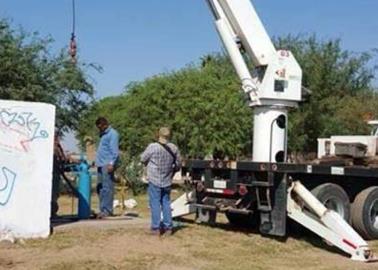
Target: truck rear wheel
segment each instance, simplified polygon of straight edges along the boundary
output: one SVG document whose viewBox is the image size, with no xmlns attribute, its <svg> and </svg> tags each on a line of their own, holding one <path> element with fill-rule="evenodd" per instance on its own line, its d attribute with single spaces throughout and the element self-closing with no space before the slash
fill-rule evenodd
<svg viewBox="0 0 378 270">
<path fill-rule="evenodd" d="M 343 188 L 336 184 L 330 183 L 327 183 L 320 185 L 315 188 L 311 191 L 314 196 L 323 204 L 328 208 L 336 212 L 341 216 L 349 223 L 351 214 L 351 207 L 348 195 Z"/>
<path fill-rule="evenodd" d="M 378 187 L 374 186 L 366 189 L 360 192 L 356 197 L 352 205 L 352 222 L 353 226 L 360 234 L 365 240 L 378 239 Z"/>
</svg>

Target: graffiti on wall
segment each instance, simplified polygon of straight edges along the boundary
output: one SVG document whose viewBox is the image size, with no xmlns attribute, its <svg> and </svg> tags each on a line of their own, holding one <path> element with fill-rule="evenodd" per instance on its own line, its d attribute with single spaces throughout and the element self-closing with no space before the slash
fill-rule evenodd
<svg viewBox="0 0 378 270">
<path fill-rule="evenodd" d="M 16 179 L 17 174 L 8 168 L 6 167 L 1 167 L 0 165 L 0 206 L 5 206 L 9 201 L 11 197 L 14 186 Z"/>
<path fill-rule="evenodd" d="M 47 237 L 50 232 L 50 210 L 53 163 L 53 138 L 55 122 L 55 106 L 50 104 L 42 103 L 5 100 L 0 100 L 0 241 L 10 235 L 14 238 L 24 238 Z"/>
<path fill-rule="evenodd" d="M 30 149 L 30 143 L 37 139 L 44 139 L 49 136 L 48 132 L 42 128 L 41 122 L 32 112 L 22 111 L 17 111 L 17 107 L 15 108 L 0 108 L 0 150 L 10 151 L 14 151 L 27 153 Z M 1 136 L 6 136 L 6 140 L 1 140 Z"/>
<path fill-rule="evenodd" d="M 30 151 L 31 143 L 38 139 L 46 139 L 49 135 L 47 131 L 42 128 L 41 121 L 31 112 L 26 111 L 19 107 L 5 108 L 0 108 L 0 156 L 3 151 L 10 153 L 26 154 Z M 0 163 L 0 207 L 7 205 L 11 198 L 14 188 L 17 175 L 15 171 L 8 168 Z"/>
</svg>

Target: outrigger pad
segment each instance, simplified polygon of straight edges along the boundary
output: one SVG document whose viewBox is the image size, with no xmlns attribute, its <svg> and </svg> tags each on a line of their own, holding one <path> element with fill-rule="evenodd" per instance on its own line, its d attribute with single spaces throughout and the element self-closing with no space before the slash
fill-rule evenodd
<svg viewBox="0 0 378 270">
<path fill-rule="evenodd" d="M 260 232 L 263 234 L 275 236 L 280 236 L 282 237 L 286 235 L 286 220 L 287 198 L 287 186 L 286 175 L 283 175 L 280 179 L 276 179 L 273 187 L 272 188 L 272 193 L 275 195 L 271 198 L 275 198 L 272 204 L 272 211 L 268 212 L 260 212 Z"/>
</svg>

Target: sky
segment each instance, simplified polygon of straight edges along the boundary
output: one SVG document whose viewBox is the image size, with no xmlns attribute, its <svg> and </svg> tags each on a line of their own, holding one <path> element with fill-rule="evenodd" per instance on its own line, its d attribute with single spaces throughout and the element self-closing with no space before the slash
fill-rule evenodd
<svg viewBox="0 0 378 270">
<path fill-rule="evenodd" d="M 76 33 L 78 45 L 78 54 L 80 61 L 98 64 L 104 69 L 102 73 L 90 71 L 90 80 L 94 85 L 97 98 L 121 94 L 128 83 L 141 80 L 156 74 L 181 68 L 188 64 L 199 60 L 203 55 L 221 50 L 221 44 L 214 27 L 212 15 L 209 11 L 205 0 L 76 0 Z M 292 0 L 252 0 L 254 5 L 270 36 L 281 36 L 289 34 L 316 34 L 320 39 L 340 38 L 344 49 L 356 52 L 364 52 L 378 47 L 378 21 L 377 16 L 378 0 L 325 0 L 314 1 Z M 72 0 L 0 0 L 0 18 L 9 18 L 14 27 L 22 26 L 28 32 L 38 31 L 41 37 L 51 36 L 55 41 L 52 45 L 52 50 L 56 52 L 68 46 L 72 27 Z"/>
</svg>

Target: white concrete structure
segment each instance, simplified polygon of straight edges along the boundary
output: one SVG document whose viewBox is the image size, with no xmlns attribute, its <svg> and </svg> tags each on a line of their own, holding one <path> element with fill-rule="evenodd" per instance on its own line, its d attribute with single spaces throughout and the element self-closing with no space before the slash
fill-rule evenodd
<svg viewBox="0 0 378 270">
<path fill-rule="evenodd" d="M 41 103 L 36 103 L 0 100 L 0 239 L 48 237 L 50 230 L 50 211 L 53 153 L 53 147 L 55 116 L 55 106 Z"/>
</svg>

